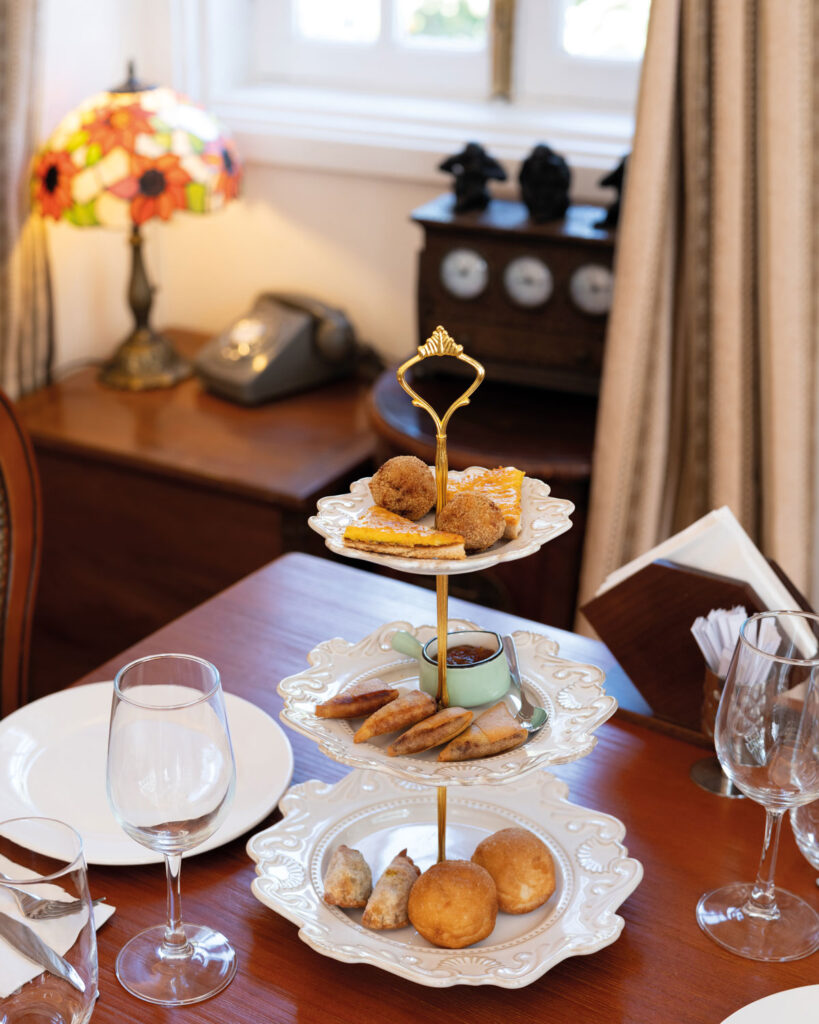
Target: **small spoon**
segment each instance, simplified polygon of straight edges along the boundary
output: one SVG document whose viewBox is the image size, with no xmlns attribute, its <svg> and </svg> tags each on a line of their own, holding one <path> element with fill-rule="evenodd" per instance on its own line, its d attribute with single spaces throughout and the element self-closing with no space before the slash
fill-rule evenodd
<svg viewBox="0 0 819 1024">
<path fill-rule="evenodd" d="M 512 685 L 518 696 L 520 708 L 515 717 L 518 722 L 532 734 L 540 730 L 547 723 L 548 715 L 545 709 L 531 704 L 522 688 L 514 640 L 511 635 L 505 635 L 503 639 L 503 646 L 507 659 Z"/>
</svg>

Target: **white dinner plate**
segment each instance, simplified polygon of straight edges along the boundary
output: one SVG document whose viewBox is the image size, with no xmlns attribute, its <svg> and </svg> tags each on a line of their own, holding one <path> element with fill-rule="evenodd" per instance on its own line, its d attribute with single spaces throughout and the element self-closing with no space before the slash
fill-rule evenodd
<svg viewBox="0 0 819 1024">
<path fill-rule="evenodd" d="M 555 866 L 556 890 L 543 906 L 523 915 L 498 914 L 493 932 L 483 941 L 463 949 L 438 949 L 409 926 L 391 931 L 373 931 L 362 926 L 362 910 L 343 910 L 323 902 L 323 881 L 332 852 L 342 843 L 361 851 L 377 880 L 394 856 L 404 848 L 423 871 L 437 861 L 436 791 L 377 772 L 353 772 L 334 785 L 312 781 L 292 787 L 279 803 L 284 819 L 252 837 L 246 847 L 259 875 L 252 883 L 253 894 L 264 904 L 299 926 L 299 937 L 320 954 L 347 963 L 367 963 L 420 984 L 435 987 L 488 984 L 512 989 L 529 985 L 566 957 L 594 952 L 616 941 L 625 923 L 615 911 L 640 882 L 643 872 L 641 864 L 626 854 L 624 825 L 617 818 L 569 803 L 567 785 L 547 772 L 532 773 L 516 784 L 447 790 L 446 857 L 468 860 L 480 841 L 497 830 L 517 826 L 529 829 L 549 847 Z"/>
<path fill-rule="evenodd" d="M 109 807 L 106 792 L 106 753 L 113 682 L 99 682 L 55 692 L 20 708 L 0 722 L 0 818 L 32 815 L 55 817 L 71 823 L 82 835 L 87 863 L 103 865 L 131 865 L 162 862 L 162 856 L 137 843 L 124 833 Z M 259 823 L 275 806 L 292 779 L 293 751 L 281 727 L 260 708 L 237 696 L 225 692 L 225 704 L 236 761 L 237 778 L 234 802 L 221 828 L 188 855 L 193 855 L 225 844 Z"/>
<path fill-rule="evenodd" d="M 406 572 L 425 575 L 458 574 L 482 570 L 499 563 L 522 558 L 534 553 L 544 544 L 570 529 L 574 506 L 572 502 L 551 496 L 549 485 L 534 478 L 525 477 L 522 484 L 521 503 L 521 528 L 518 537 L 510 540 L 502 539 L 487 550 L 468 555 L 464 559 L 416 558 L 380 554 L 347 547 L 343 543 L 344 529 L 374 503 L 369 487 L 371 477 L 355 480 L 347 494 L 322 497 L 317 504 L 317 514 L 309 518 L 308 525 L 325 538 L 325 544 L 333 552 L 346 557 L 365 560 Z M 474 471 L 476 466 L 464 471 L 449 471 L 449 477 L 456 481 L 464 473 Z M 422 525 L 434 526 L 434 514 L 430 513 L 419 521 Z"/>
<path fill-rule="evenodd" d="M 735 1012 L 723 1021 L 723 1024 L 770 1024 L 775 1021 L 787 1022 L 787 1024 L 815 1024 L 819 1018 L 819 985 L 809 985 L 775 993 L 757 1000 Z"/>
</svg>

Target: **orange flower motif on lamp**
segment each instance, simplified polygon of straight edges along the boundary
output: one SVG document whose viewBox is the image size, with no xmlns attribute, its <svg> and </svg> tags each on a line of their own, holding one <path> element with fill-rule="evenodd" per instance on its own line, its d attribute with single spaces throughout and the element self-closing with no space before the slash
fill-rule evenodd
<svg viewBox="0 0 819 1024">
<path fill-rule="evenodd" d="M 191 177 L 183 168 L 178 157 L 172 154 L 166 154 L 156 159 L 136 156 L 131 157 L 132 175 L 111 186 L 110 191 L 118 197 L 130 200 L 131 218 L 134 224 L 140 225 L 155 215 L 166 221 L 176 209 L 183 210 L 187 208 L 185 186 L 191 181 Z"/>
<path fill-rule="evenodd" d="M 33 201 L 38 204 L 43 215 L 52 217 L 56 220 L 60 219 L 64 211 L 72 205 L 71 180 L 77 169 L 68 153 L 56 151 L 43 154 L 35 163 L 32 183 Z"/>
<path fill-rule="evenodd" d="M 130 152 L 134 150 L 137 134 L 153 134 L 152 116 L 137 103 L 129 103 L 124 105 L 101 108 L 95 111 L 95 119 L 88 122 L 85 126 L 89 146 L 99 145 L 102 155 L 108 154 L 115 146 L 121 146 Z"/>
</svg>

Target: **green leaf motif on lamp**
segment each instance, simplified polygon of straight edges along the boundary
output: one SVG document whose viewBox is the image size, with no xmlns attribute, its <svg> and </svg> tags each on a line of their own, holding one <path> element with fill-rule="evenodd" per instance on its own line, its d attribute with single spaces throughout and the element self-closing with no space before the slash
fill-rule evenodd
<svg viewBox="0 0 819 1024">
<path fill-rule="evenodd" d="M 207 198 L 207 191 L 204 185 L 194 182 L 189 182 L 185 187 L 187 209 L 192 212 L 201 213 L 207 212 L 206 200 Z"/>
<path fill-rule="evenodd" d="M 99 224 L 95 208 L 95 199 L 85 204 L 75 204 L 66 210 L 64 216 L 68 221 L 77 226 L 95 226 Z"/>
</svg>

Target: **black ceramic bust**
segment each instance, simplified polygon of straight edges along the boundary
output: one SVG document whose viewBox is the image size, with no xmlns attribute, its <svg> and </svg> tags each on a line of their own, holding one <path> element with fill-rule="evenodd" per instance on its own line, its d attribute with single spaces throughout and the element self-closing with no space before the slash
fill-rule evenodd
<svg viewBox="0 0 819 1024">
<path fill-rule="evenodd" d="M 490 198 L 486 183 L 491 179 L 503 181 L 507 176 L 502 166 L 477 143 L 469 142 L 462 151 L 447 158 L 439 165 L 439 169 L 450 173 L 454 176 L 455 208 L 456 212 L 462 212 L 473 209 L 483 209 L 488 205 Z"/>
<path fill-rule="evenodd" d="M 531 220 L 540 223 L 558 219 L 564 215 L 569 205 L 569 192 L 571 181 L 571 171 L 565 159 L 545 144 L 538 144 L 524 161 L 519 174 L 522 199 L 528 210 Z"/>
<path fill-rule="evenodd" d="M 598 221 L 596 226 L 600 227 L 613 228 L 618 224 L 622 199 L 623 195 L 629 154 L 626 154 L 614 170 L 599 180 L 598 184 L 603 187 L 610 187 L 616 189 L 617 197 L 608 208 L 605 217 Z"/>
</svg>

